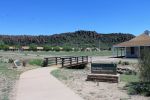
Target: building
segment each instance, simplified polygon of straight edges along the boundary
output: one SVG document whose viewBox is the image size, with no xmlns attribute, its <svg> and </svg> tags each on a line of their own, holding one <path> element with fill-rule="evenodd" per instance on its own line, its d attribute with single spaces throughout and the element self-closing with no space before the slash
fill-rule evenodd
<svg viewBox="0 0 150 100">
<path fill-rule="evenodd" d="M 118 44 L 113 46 L 113 56 L 121 57 L 132 58 L 137 58 L 141 56 L 141 51 L 145 48 L 150 48 L 150 37 L 148 33 L 145 33 L 141 34 L 141 35 L 134 38 L 128 41 Z"/>
<path fill-rule="evenodd" d="M 41 47 L 37 47 L 38 52 L 39 51 L 41 51 L 45 48 Z"/>
<path fill-rule="evenodd" d="M 24 51 L 28 51 L 30 49 L 29 46 L 23 46 L 20 48 Z"/>
<path fill-rule="evenodd" d="M 13 51 L 18 50 L 13 46 L 9 46 L 9 50 Z"/>
</svg>

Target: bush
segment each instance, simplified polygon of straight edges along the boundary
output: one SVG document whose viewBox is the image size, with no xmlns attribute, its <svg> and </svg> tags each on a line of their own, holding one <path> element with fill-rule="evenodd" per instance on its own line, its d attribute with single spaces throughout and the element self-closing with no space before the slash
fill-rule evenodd
<svg viewBox="0 0 150 100">
<path fill-rule="evenodd" d="M 141 94 L 146 96 L 150 96 L 150 82 L 133 82 L 129 84 L 124 87 L 128 90 L 128 94 L 132 95 Z"/>
<path fill-rule="evenodd" d="M 42 66 L 42 64 L 43 60 L 41 59 L 33 59 L 29 61 L 29 64 L 32 65 Z"/>
<path fill-rule="evenodd" d="M 29 46 L 30 50 L 35 51 L 37 50 L 37 46 L 33 44 L 32 44 Z"/>
<path fill-rule="evenodd" d="M 67 52 L 72 51 L 72 48 L 70 47 L 64 47 L 63 50 L 65 51 L 69 51 Z"/>
<path fill-rule="evenodd" d="M 118 64 L 124 65 L 128 65 L 131 64 L 127 61 L 121 62 L 123 61 L 119 60 Z"/>
<path fill-rule="evenodd" d="M 14 61 L 11 57 L 9 60 L 9 63 L 13 63 Z"/>
<path fill-rule="evenodd" d="M 60 47 L 53 47 L 53 50 L 56 51 L 60 51 Z"/>
<path fill-rule="evenodd" d="M 44 48 L 45 51 L 51 51 L 52 49 L 52 47 L 47 45 L 45 45 Z"/>
<path fill-rule="evenodd" d="M 129 62 L 125 61 L 121 63 L 123 64 L 121 65 L 129 65 Z"/>
<path fill-rule="evenodd" d="M 42 65 L 42 67 L 47 67 L 48 65 L 47 61 L 45 60 L 43 60 Z"/>
<path fill-rule="evenodd" d="M 122 62 L 123 61 L 119 60 L 118 64 L 121 64 Z"/>
</svg>

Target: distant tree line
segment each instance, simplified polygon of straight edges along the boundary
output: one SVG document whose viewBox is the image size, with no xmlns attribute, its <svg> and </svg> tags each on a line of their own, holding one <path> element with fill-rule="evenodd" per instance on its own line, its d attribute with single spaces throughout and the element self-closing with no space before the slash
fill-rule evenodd
<svg viewBox="0 0 150 100">
<path fill-rule="evenodd" d="M 0 35 L 0 49 L 3 48 L 7 49 L 9 45 L 10 46 L 18 46 L 16 47 L 23 46 L 28 46 L 32 44 L 33 46 L 35 45 L 40 46 L 44 46 L 45 48 L 45 50 L 48 50 L 52 48 L 50 47 L 63 47 L 68 48 L 68 51 L 71 48 L 80 48 L 95 47 L 99 47 L 102 49 L 107 49 L 111 48 L 112 45 L 115 44 L 130 40 L 131 39 L 135 37 L 134 35 L 127 33 L 110 33 L 108 34 L 98 33 L 94 31 L 89 31 L 79 30 L 79 31 L 63 33 L 59 34 L 49 35 L 41 35 L 37 36 L 25 35 Z"/>
</svg>

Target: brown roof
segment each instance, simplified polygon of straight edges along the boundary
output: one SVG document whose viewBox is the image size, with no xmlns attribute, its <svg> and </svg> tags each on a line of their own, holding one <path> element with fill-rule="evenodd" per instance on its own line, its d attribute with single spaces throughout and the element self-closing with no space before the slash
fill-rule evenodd
<svg viewBox="0 0 150 100">
<path fill-rule="evenodd" d="M 150 46 L 150 36 L 146 34 L 141 34 L 141 35 L 134 38 L 128 41 L 115 45 L 113 46 L 116 47 L 127 47 L 140 46 Z"/>
</svg>

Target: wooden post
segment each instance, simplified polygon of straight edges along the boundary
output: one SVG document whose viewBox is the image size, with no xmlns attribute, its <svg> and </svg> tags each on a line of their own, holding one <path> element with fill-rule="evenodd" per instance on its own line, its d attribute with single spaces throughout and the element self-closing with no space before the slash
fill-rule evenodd
<svg viewBox="0 0 150 100">
<path fill-rule="evenodd" d="M 57 66 L 57 57 L 55 57 L 55 60 Z"/>
<path fill-rule="evenodd" d="M 62 67 L 64 67 L 64 58 L 62 58 Z"/>
<path fill-rule="evenodd" d="M 77 65 L 78 63 L 78 56 L 77 58 Z"/>
<path fill-rule="evenodd" d="M 69 60 L 70 58 L 70 65 L 72 65 L 72 58 L 70 56 Z"/>
<path fill-rule="evenodd" d="M 87 61 L 88 63 L 88 56 L 86 56 Z"/>
<path fill-rule="evenodd" d="M 48 58 L 45 58 L 46 64 L 47 67 L 48 65 Z"/>
</svg>

